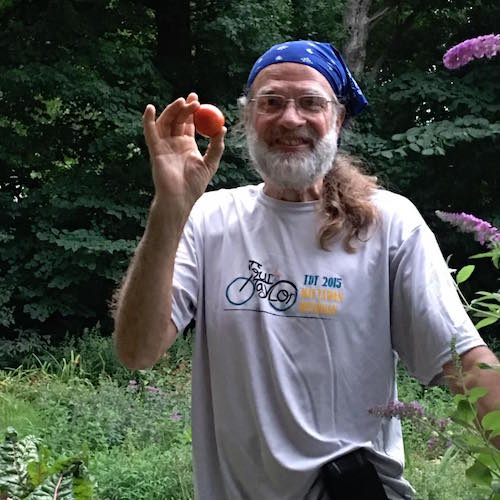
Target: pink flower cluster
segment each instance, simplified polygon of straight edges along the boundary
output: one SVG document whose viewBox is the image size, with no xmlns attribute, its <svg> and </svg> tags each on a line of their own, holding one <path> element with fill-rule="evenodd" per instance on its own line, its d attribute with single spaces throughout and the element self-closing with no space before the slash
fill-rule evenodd
<svg viewBox="0 0 500 500">
<path fill-rule="evenodd" d="M 435 213 L 442 221 L 447 222 L 456 227 L 461 231 L 467 233 L 473 233 L 478 242 L 491 248 L 497 245 L 500 245 L 500 231 L 489 223 L 470 214 L 445 212 L 437 210 Z"/>
<path fill-rule="evenodd" d="M 500 50 L 500 35 L 494 34 L 489 35 L 485 35 L 463 41 L 450 49 L 443 55 L 443 63 L 447 69 L 456 69 L 465 65 L 476 58 L 486 57 L 490 58 L 496 55 Z"/>
</svg>

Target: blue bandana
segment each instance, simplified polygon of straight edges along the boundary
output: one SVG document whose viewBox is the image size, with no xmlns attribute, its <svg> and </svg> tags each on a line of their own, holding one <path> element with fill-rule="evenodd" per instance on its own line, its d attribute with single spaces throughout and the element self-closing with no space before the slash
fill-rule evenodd
<svg viewBox="0 0 500 500">
<path fill-rule="evenodd" d="M 272 64 L 290 62 L 302 64 L 312 67 L 319 72 L 327 79 L 340 102 L 346 107 L 347 116 L 354 116 L 361 112 L 367 104 L 367 100 L 346 65 L 339 51 L 332 44 L 301 40 L 282 43 L 272 47 L 257 60 L 250 73 L 246 87 L 247 93 L 260 70 Z"/>
</svg>

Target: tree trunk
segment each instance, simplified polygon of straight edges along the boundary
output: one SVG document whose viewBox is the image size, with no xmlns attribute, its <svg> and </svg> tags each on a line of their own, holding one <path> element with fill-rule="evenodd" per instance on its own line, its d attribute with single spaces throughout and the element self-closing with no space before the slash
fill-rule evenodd
<svg viewBox="0 0 500 500">
<path fill-rule="evenodd" d="M 347 0 L 345 15 L 344 14 L 343 23 L 347 36 L 347 40 L 343 48 L 343 55 L 347 65 L 355 76 L 360 76 L 364 69 L 366 54 L 366 47 L 368 36 L 370 19 L 368 15 L 372 0 Z"/>
<path fill-rule="evenodd" d="M 157 51 L 156 62 L 159 70 L 173 85 L 174 97 L 181 96 L 186 97 L 186 93 L 193 89 L 193 85 L 191 67 L 192 57 L 191 53 L 192 43 L 190 25 L 190 0 L 153 0 L 152 7 L 155 12 L 157 31 Z"/>
</svg>

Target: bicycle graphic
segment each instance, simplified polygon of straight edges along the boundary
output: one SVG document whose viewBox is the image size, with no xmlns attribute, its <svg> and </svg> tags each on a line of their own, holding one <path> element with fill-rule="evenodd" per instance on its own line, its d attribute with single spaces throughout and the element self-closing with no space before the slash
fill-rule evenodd
<svg viewBox="0 0 500 500">
<path fill-rule="evenodd" d="M 254 276 L 247 277 L 241 276 L 234 279 L 226 288 L 226 298 L 232 304 L 237 306 L 242 305 L 249 301 L 257 291 L 258 296 L 263 299 L 267 299 L 272 308 L 278 311 L 285 311 L 292 307 L 296 301 L 297 297 L 297 287 L 291 281 L 285 280 L 279 280 L 273 284 L 267 283 L 262 280 L 255 280 Z"/>
</svg>

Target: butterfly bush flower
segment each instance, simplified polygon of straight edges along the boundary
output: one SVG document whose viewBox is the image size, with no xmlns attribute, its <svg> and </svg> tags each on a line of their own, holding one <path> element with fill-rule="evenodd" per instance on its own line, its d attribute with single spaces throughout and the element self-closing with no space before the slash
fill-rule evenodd
<svg viewBox="0 0 500 500">
<path fill-rule="evenodd" d="M 456 69 L 465 65 L 474 59 L 485 57 L 490 58 L 496 55 L 500 50 L 500 35 L 496 34 L 492 34 L 490 35 L 485 35 L 466 40 L 453 47 L 446 52 L 443 57 L 443 63 L 447 69 Z"/>
<path fill-rule="evenodd" d="M 500 244 L 500 231 L 489 223 L 470 214 L 463 213 L 455 213 L 439 211 L 435 211 L 436 214 L 442 221 L 447 222 L 456 227 L 461 231 L 465 233 L 473 233 L 475 238 L 480 244 L 485 245 L 491 248 Z"/>
<path fill-rule="evenodd" d="M 408 419 L 419 427 L 423 429 L 427 428 L 432 430 L 432 436 L 428 442 L 429 451 L 438 452 L 449 447 L 451 443 L 445 433 L 445 431 L 451 422 L 451 418 L 439 419 L 432 415 L 426 414 L 421 404 L 415 401 L 408 403 L 400 401 L 394 401 L 384 406 L 377 406 L 367 409 L 369 413 L 375 416 L 386 418 Z"/>
<path fill-rule="evenodd" d="M 408 403 L 398 401 L 394 401 L 385 406 L 377 406 L 373 407 L 368 410 L 371 415 L 389 418 L 393 417 L 396 418 L 404 418 L 417 419 L 425 416 L 423 408 L 421 404 L 415 401 Z"/>
</svg>

